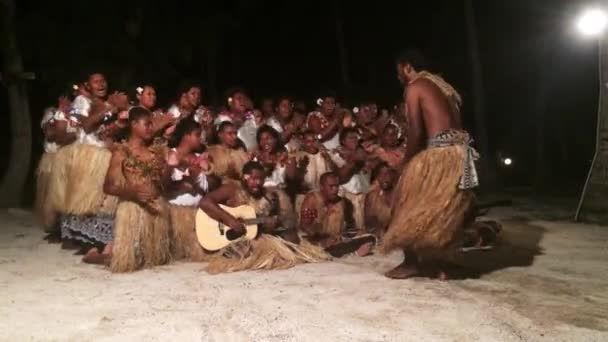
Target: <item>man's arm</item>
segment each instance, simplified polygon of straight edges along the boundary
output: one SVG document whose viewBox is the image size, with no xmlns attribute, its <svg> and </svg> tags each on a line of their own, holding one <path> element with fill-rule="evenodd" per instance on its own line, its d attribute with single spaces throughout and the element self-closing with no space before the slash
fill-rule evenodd
<svg viewBox="0 0 608 342">
<path fill-rule="evenodd" d="M 362 167 L 362 163 L 360 160 L 348 161 L 344 160 L 341 156 L 335 155 L 332 159 L 334 163 L 337 167 L 335 170 L 339 177 L 340 184 L 344 184 L 348 182 L 356 173 L 360 171 Z M 362 153 L 358 151 L 359 155 Z"/>
<path fill-rule="evenodd" d="M 424 148 L 424 132 L 425 128 L 421 108 L 419 92 L 417 86 L 412 85 L 407 91 L 405 98 L 407 109 L 408 126 L 407 135 L 407 142 L 405 154 L 402 167 L 406 164 L 419 152 Z"/>
<path fill-rule="evenodd" d="M 300 216 L 298 224 L 298 230 L 308 235 L 314 234 L 315 230 L 313 224 L 318 214 L 316 210 L 314 195 L 310 193 L 305 196 L 305 197 L 300 208 Z"/>
<path fill-rule="evenodd" d="M 233 228 L 233 225 L 238 225 L 240 224 L 236 218 L 221 208 L 219 204 L 225 203 L 235 196 L 236 191 L 235 186 L 231 184 L 225 184 L 203 197 L 199 204 L 199 208 L 212 218 L 217 221 L 221 222 Z"/>
</svg>

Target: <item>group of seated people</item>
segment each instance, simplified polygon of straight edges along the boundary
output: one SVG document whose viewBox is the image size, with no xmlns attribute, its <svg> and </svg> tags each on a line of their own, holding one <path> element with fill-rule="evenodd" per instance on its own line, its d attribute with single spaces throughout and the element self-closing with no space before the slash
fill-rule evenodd
<svg viewBox="0 0 608 342">
<path fill-rule="evenodd" d="M 246 91 L 236 88 L 228 91 L 224 106 L 215 109 L 201 105 L 201 86 L 186 82 L 180 89 L 174 103 L 164 111 L 157 106 L 155 87 L 148 85 L 135 86 L 133 94 L 119 92 L 109 93 L 104 75 L 95 71 L 74 87 L 70 97 L 61 97 L 57 105 L 46 110 L 41 125 L 45 137 L 44 150 L 37 172 L 36 215 L 52 240 L 61 242 L 64 249 L 76 249 L 86 263 L 107 265 L 112 272 L 128 272 L 181 260 L 207 263 L 207 272 L 214 273 L 259 269 L 288 268 L 300 263 L 321 262 L 352 253 L 362 256 L 370 254 L 390 223 L 393 194 L 405 153 L 405 116 L 401 105 L 391 111 L 380 111 L 374 101 L 360 101 L 351 110 L 341 106 L 333 93 L 322 94 L 311 113 L 287 96 L 264 100 L 257 110 Z M 259 232 L 255 239 L 239 239 L 216 252 L 204 249 L 196 232 L 197 210 L 243 236 L 247 226 L 224 208 L 251 206 L 259 219 Z"/>
</svg>

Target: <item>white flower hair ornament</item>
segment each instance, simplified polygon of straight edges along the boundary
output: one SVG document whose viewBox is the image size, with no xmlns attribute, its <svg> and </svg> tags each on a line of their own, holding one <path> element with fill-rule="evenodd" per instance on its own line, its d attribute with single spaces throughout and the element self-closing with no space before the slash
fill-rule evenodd
<svg viewBox="0 0 608 342">
<path fill-rule="evenodd" d="M 353 109 L 353 113 L 356 114 L 358 114 L 360 111 L 359 107 L 354 107 Z"/>
<path fill-rule="evenodd" d="M 319 106 L 321 106 L 323 103 L 324 102 L 322 98 L 318 98 L 316 101 L 316 104 Z"/>
<path fill-rule="evenodd" d="M 233 100 L 233 98 L 232 97 L 228 97 L 227 101 L 229 105 L 232 104 Z"/>
<path fill-rule="evenodd" d="M 142 87 L 137 87 L 136 90 L 137 94 L 142 95 L 144 90 Z"/>
<path fill-rule="evenodd" d="M 73 84 L 72 87 L 73 90 L 75 91 L 79 90 L 79 86 L 77 84 Z"/>
</svg>

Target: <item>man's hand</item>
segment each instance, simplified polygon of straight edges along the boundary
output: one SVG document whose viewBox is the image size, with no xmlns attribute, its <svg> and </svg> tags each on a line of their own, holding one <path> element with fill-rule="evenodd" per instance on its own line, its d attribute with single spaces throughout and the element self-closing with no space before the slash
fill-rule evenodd
<svg viewBox="0 0 608 342">
<path fill-rule="evenodd" d="M 121 92 L 115 92 L 108 97 L 108 101 L 111 105 L 119 110 L 127 110 L 129 106 L 128 99 L 127 95 Z"/>
<path fill-rule="evenodd" d="M 177 153 L 170 152 L 167 157 L 167 164 L 172 167 L 176 167 L 178 166 L 180 162 Z"/>
<path fill-rule="evenodd" d="M 243 234 L 246 232 L 246 228 L 242 222 L 235 218 L 232 218 L 227 224 L 231 229 L 238 233 Z"/>
<path fill-rule="evenodd" d="M 198 158 L 197 162 L 197 166 L 203 171 L 209 171 L 211 167 L 210 168 L 210 163 L 208 154 L 205 152 Z"/>
<path fill-rule="evenodd" d="M 174 124 L 170 126 L 165 130 L 164 135 L 167 137 L 171 136 L 175 132 L 176 126 L 175 124 Z"/>
<path fill-rule="evenodd" d="M 373 153 L 379 146 L 372 141 L 367 141 L 361 144 L 364 150 L 368 153 Z"/>
<path fill-rule="evenodd" d="M 155 117 L 155 126 L 156 126 L 158 130 L 162 130 L 176 123 L 176 120 L 170 115 L 166 114 L 162 114 L 162 115 Z"/>
</svg>

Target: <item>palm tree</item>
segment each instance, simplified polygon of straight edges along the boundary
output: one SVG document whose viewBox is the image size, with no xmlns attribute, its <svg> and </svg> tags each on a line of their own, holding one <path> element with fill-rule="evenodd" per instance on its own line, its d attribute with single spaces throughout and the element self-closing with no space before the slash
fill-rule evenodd
<svg viewBox="0 0 608 342">
<path fill-rule="evenodd" d="M 20 205 L 23 194 L 23 188 L 27 179 L 31 156 L 32 142 L 31 122 L 25 76 L 21 54 L 17 42 L 15 15 L 15 5 L 14 0 L 0 0 L 0 50 L 4 54 L 3 80 L 8 89 L 10 119 L 11 145 L 7 170 L 0 184 L 0 206 L 4 207 Z"/>
</svg>

